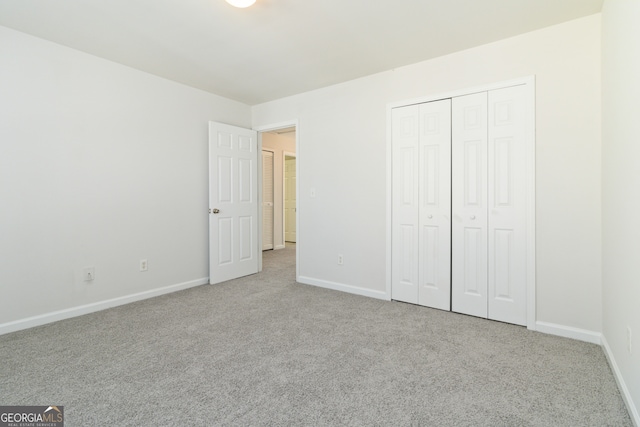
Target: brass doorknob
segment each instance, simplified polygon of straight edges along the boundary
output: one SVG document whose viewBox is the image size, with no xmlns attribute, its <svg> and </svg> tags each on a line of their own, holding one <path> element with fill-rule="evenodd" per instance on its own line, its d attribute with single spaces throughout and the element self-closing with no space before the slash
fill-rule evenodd
<svg viewBox="0 0 640 427">
<path fill-rule="evenodd" d="M 218 214 L 220 212 L 219 209 L 213 209 L 213 211 L 211 211 L 215 214 Z"/>
</svg>

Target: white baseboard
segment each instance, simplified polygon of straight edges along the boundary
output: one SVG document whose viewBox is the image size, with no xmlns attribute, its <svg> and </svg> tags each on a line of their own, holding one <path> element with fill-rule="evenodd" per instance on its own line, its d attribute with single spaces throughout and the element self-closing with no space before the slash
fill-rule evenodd
<svg viewBox="0 0 640 427">
<path fill-rule="evenodd" d="M 636 427 L 640 427 L 640 417 L 638 409 L 635 405 L 611 350 L 605 337 L 602 333 L 595 332 L 572 327 L 555 324 L 540 321 L 536 321 L 536 331 L 587 342 L 599 345 L 602 347 L 629 413 L 632 420 Z"/>
<path fill-rule="evenodd" d="M 79 316 L 126 304 L 186 289 L 209 283 L 209 278 L 202 278 L 191 281 L 168 286 L 112 299 L 79 306 L 22 319 L 2 324 L 0 324 L 0 335 L 39 326 L 57 321 Z"/>
<path fill-rule="evenodd" d="M 379 299 L 388 300 L 386 292 L 381 291 L 377 291 L 345 284 L 302 276 L 301 276 L 296 280 L 300 283 L 344 292 L 369 297 Z"/>
<path fill-rule="evenodd" d="M 277 245 L 273 248 L 276 250 L 285 249 L 286 246 L 284 245 Z"/>
<path fill-rule="evenodd" d="M 540 321 L 536 321 L 536 331 L 553 335 L 574 339 L 591 343 L 601 345 L 602 333 L 582 329 L 556 324 Z"/>
<path fill-rule="evenodd" d="M 613 355 L 613 353 L 604 335 L 601 337 L 603 349 L 613 373 L 624 401 L 629 412 L 630 416 L 636 427 L 640 426 L 640 415 L 637 408 L 634 403 L 630 393 Z"/>
</svg>

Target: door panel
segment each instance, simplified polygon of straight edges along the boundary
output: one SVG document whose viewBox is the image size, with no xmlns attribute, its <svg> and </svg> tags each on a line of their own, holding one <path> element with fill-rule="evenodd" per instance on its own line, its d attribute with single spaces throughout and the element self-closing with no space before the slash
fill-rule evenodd
<svg viewBox="0 0 640 427">
<path fill-rule="evenodd" d="M 217 197 L 218 202 L 223 203 L 229 203 L 233 200 L 231 198 L 232 190 L 231 186 L 233 181 L 232 176 L 232 165 L 233 159 L 230 157 L 222 156 L 218 156 L 218 178 L 217 176 L 219 189 Z"/>
<path fill-rule="evenodd" d="M 420 130 L 419 142 L 420 152 L 419 177 L 420 188 L 419 219 L 419 247 L 420 255 L 418 304 L 450 311 L 450 255 L 451 163 L 451 101 L 447 99 L 423 104 L 419 106 Z"/>
<path fill-rule="evenodd" d="M 408 106 L 392 110 L 392 185 L 392 299 L 417 304 L 419 289 L 419 205 L 418 182 L 420 178 L 418 174 L 419 166 L 419 106 Z"/>
<path fill-rule="evenodd" d="M 239 218 L 240 239 L 239 252 L 239 261 L 245 261 L 249 260 L 253 257 L 255 244 L 254 237 L 258 234 L 254 232 L 254 216 L 244 216 Z"/>
<path fill-rule="evenodd" d="M 296 172 L 297 161 L 296 157 L 289 156 L 285 156 L 285 187 L 284 191 L 285 195 L 284 205 L 285 237 L 285 241 L 295 243 L 297 240 L 296 217 Z"/>
<path fill-rule="evenodd" d="M 452 247 L 452 311 L 487 318 L 487 184 L 487 92 L 452 98 Z"/>
<path fill-rule="evenodd" d="M 463 162 L 462 169 L 464 175 L 463 192 L 463 206 L 468 207 L 475 207 L 481 209 L 484 207 L 483 198 L 485 180 L 483 174 L 487 170 L 483 167 L 485 163 L 484 159 L 486 143 L 486 139 L 482 139 L 463 141 L 463 154 L 462 158 Z"/>
<path fill-rule="evenodd" d="M 218 254 L 217 263 L 221 266 L 232 263 L 233 257 L 232 259 L 233 247 L 232 243 L 233 231 L 233 218 L 220 218 L 217 222 L 219 239 L 218 240 Z"/>
<path fill-rule="evenodd" d="M 263 215 L 262 250 L 274 249 L 274 153 L 270 151 L 262 151 L 262 169 L 263 173 L 262 188 L 262 209 Z"/>
<path fill-rule="evenodd" d="M 210 283 L 213 284 L 258 272 L 258 223 L 257 170 L 258 154 L 256 132 L 250 130 L 213 122 L 209 122 L 209 200 L 210 212 L 209 216 L 210 238 Z"/>
<path fill-rule="evenodd" d="M 527 212 L 525 110 L 525 97 L 524 86 L 515 86 L 508 88 L 490 91 L 488 95 L 489 120 L 488 133 L 488 167 L 491 172 L 488 177 L 489 193 L 488 244 L 488 318 L 526 326 L 526 254 L 526 216 Z"/>
<path fill-rule="evenodd" d="M 415 285 L 415 262 L 416 258 L 415 251 L 415 243 L 417 239 L 415 237 L 416 231 L 413 225 L 404 224 L 400 227 L 401 231 L 400 236 L 400 251 L 399 255 L 401 264 L 400 274 L 399 278 L 402 285 L 411 286 L 413 291 L 417 291 L 417 287 Z M 412 293 L 410 302 L 417 302 L 417 293 L 414 297 L 413 293 Z"/>
<path fill-rule="evenodd" d="M 450 310 L 450 220 L 451 144 L 450 121 L 451 107 L 450 100 L 442 100 L 415 106 L 402 107 L 392 110 L 393 170 L 392 281 L 392 299 L 446 310 Z"/>
<path fill-rule="evenodd" d="M 472 297 L 482 297 L 484 291 L 486 280 L 483 276 L 485 270 L 482 265 L 485 258 L 486 249 L 483 247 L 486 240 L 484 236 L 484 230 L 480 228 L 465 227 L 463 231 L 464 233 L 464 264 L 461 273 L 464 273 L 463 288 L 463 294 Z"/>
<path fill-rule="evenodd" d="M 239 195 L 238 199 L 240 203 L 251 203 L 256 194 L 255 193 L 256 180 L 254 176 L 255 160 L 252 159 L 238 158 L 239 176 Z"/>
</svg>

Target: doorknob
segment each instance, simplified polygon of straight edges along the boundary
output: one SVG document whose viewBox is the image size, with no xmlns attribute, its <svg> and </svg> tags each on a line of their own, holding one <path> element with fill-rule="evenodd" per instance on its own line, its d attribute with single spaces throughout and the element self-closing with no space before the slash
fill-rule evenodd
<svg viewBox="0 0 640 427">
<path fill-rule="evenodd" d="M 477 219 L 476 218 L 476 216 L 475 215 L 471 215 L 470 219 L 473 220 Z"/>
<path fill-rule="evenodd" d="M 212 212 L 214 214 L 218 214 L 220 212 L 219 209 L 215 208 L 217 209 L 213 209 Z"/>
<path fill-rule="evenodd" d="M 429 214 L 428 217 L 428 219 L 432 219 L 433 217 L 433 215 Z"/>
</svg>

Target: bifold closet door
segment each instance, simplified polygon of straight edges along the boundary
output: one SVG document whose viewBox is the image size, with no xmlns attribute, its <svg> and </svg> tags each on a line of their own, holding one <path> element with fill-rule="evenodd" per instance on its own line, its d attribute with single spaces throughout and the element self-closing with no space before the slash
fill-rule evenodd
<svg viewBox="0 0 640 427">
<path fill-rule="evenodd" d="M 451 282 L 450 277 L 450 259 L 451 237 L 450 233 L 451 177 L 451 100 L 447 99 L 423 104 L 397 108 L 392 111 L 392 178 L 393 182 L 392 235 L 392 299 L 450 311 Z"/>
<path fill-rule="evenodd" d="M 418 300 L 418 224 L 419 220 L 418 199 L 418 166 L 419 162 L 418 151 L 418 112 L 420 108 L 416 105 L 392 109 L 392 260 L 392 299 L 416 304 Z"/>
<path fill-rule="evenodd" d="M 487 261 L 487 231 L 488 227 L 487 194 L 488 181 L 487 164 L 487 92 L 452 98 L 452 288 L 452 311 L 486 318 L 488 314 L 487 296 L 488 292 Z"/>
<path fill-rule="evenodd" d="M 488 92 L 488 168 L 490 172 L 488 176 L 488 203 L 489 207 L 488 230 L 488 318 L 520 325 L 526 325 L 527 319 L 526 293 L 527 285 L 526 263 L 527 251 L 527 231 L 526 227 L 527 209 L 526 119 L 526 99 L 524 86 L 515 86 Z"/>
<path fill-rule="evenodd" d="M 525 94 L 523 85 L 453 98 L 452 105 L 452 311 L 526 326 L 526 210 L 527 196 L 526 171 Z"/>
<path fill-rule="evenodd" d="M 263 200 L 263 243 L 262 250 L 274 249 L 274 153 L 270 151 L 266 151 L 262 150 L 263 180 L 262 196 Z"/>
</svg>

